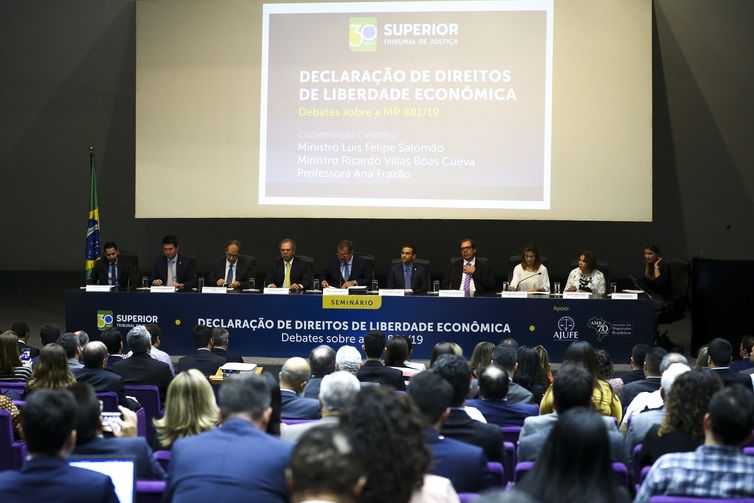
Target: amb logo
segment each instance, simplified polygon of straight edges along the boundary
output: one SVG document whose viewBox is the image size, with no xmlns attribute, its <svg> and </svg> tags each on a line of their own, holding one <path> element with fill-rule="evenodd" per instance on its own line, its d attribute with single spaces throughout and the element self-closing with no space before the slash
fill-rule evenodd
<svg viewBox="0 0 754 503">
<path fill-rule="evenodd" d="M 588 320 L 587 326 L 595 330 L 597 337 L 597 341 L 602 341 L 606 337 L 610 336 L 612 332 L 612 325 L 607 321 L 603 318 L 599 317 L 593 317 Z"/>
<path fill-rule="evenodd" d="M 103 331 L 113 328 L 114 316 L 112 311 L 97 310 L 97 326 L 98 330 Z"/>
</svg>

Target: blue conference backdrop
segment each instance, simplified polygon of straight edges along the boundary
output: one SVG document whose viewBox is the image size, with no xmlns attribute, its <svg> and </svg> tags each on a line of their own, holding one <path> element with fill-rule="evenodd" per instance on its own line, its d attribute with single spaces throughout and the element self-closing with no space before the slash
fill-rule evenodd
<svg viewBox="0 0 754 503">
<path fill-rule="evenodd" d="M 400 335 L 410 337 L 413 343 L 413 359 L 428 359 L 434 344 L 444 341 L 458 341 L 468 358 L 477 343 L 484 341 L 496 343 L 511 336 L 523 345 L 544 345 L 553 361 L 560 361 L 568 345 L 575 340 L 584 340 L 608 351 L 615 362 L 628 363 L 632 345 L 641 342 L 651 344 L 654 336 L 654 305 L 651 300 L 565 299 L 557 297 L 505 298 L 488 297 L 468 298 L 442 298 L 426 296 L 384 297 L 371 295 L 327 296 L 316 295 L 212 294 L 186 293 L 166 294 L 134 292 L 89 293 L 81 291 L 70 291 L 65 293 L 66 327 L 68 331 L 83 329 L 96 339 L 101 331 L 118 327 L 124 334 L 136 324 L 157 323 L 161 329 L 161 349 L 177 356 L 195 352 L 191 331 L 196 324 L 228 328 L 232 351 L 248 356 L 273 357 L 306 356 L 311 349 L 323 343 L 336 348 L 345 345 L 361 346 L 365 334 L 371 330 L 382 330 L 387 336 Z"/>
</svg>

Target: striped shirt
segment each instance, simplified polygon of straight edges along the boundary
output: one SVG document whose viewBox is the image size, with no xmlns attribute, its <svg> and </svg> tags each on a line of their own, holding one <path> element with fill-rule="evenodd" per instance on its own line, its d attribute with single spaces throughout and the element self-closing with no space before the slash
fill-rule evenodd
<svg viewBox="0 0 754 503">
<path fill-rule="evenodd" d="M 20 366 L 14 368 L 14 374 L 10 375 L 0 375 L 0 382 L 26 381 L 30 379 L 32 373 L 32 369 L 30 367 Z"/>
</svg>

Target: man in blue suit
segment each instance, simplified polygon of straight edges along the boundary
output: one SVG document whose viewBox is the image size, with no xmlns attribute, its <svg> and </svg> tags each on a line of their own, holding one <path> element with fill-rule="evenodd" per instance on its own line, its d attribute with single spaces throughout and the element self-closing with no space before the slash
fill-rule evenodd
<svg viewBox="0 0 754 503">
<path fill-rule="evenodd" d="M 164 236 L 162 243 L 163 251 L 163 256 L 156 259 L 149 277 L 149 280 L 152 285 L 159 286 L 165 285 L 174 286 L 179 290 L 190 290 L 196 286 L 196 275 L 191 260 L 185 258 L 179 255 L 179 250 L 180 246 L 177 237 L 172 235 Z"/>
<path fill-rule="evenodd" d="M 426 426 L 424 432 L 426 445 L 431 449 L 434 461 L 431 473 L 450 479 L 456 491 L 477 493 L 489 487 L 492 481 L 490 473 L 487 468 L 487 459 L 482 448 L 442 436 L 439 432 L 450 411 L 449 407 L 452 400 L 453 390 L 450 384 L 433 371 L 423 371 L 412 378 L 409 384 L 408 393 L 418 408 Z"/>
<path fill-rule="evenodd" d="M 181 358 L 175 368 L 177 373 L 194 368 L 200 371 L 206 376 L 214 375 L 220 367 L 226 363 L 226 357 L 211 352 L 213 347 L 212 332 L 209 327 L 200 324 L 195 326 L 192 332 L 192 337 L 197 348 L 196 352 Z"/>
<path fill-rule="evenodd" d="M 82 353 L 84 364 L 82 368 L 74 369 L 73 372 L 78 382 L 84 382 L 89 384 L 94 388 L 95 392 L 115 392 L 118 396 L 119 405 L 135 410 L 139 408 L 139 404 L 125 395 L 125 389 L 123 378 L 111 370 L 105 368 L 108 357 L 107 347 L 100 341 L 91 341 L 85 346 Z"/>
<path fill-rule="evenodd" d="M 222 426 L 198 435 L 178 440 L 173 446 L 164 501 L 170 501 L 174 503 L 214 501 L 218 502 L 251 501 L 258 503 L 272 503 L 287 502 L 289 497 L 285 479 L 285 470 L 288 464 L 292 446 L 264 432 L 272 414 L 270 390 L 265 379 L 255 374 L 235 374 L 225 379 L 220 394 L 220 403 Z"/>
<path fill-rule="evenodd" d="M 403 245 L 400 256 L 401 263 L 393 265 L 389 271 L 387 279 L 387 289 L 410 289 L 417 293 L 426 293 L 429 288 L 429 277 L 428 270 L 423 266 L 415 263 L 416 253 L 416 247 L 413 245 Z"/>
<path fill-rule="evenodd" d="M 118 502 L 110 477 L 93 471 L 68 465 L 65 460 L 76 442 L 76 403 L 71 393 L 66 390 L 41 389 L 27 396 L 21 420 L 24 436 L 30 456 L 20 471 L 7 471 L 0 473 L 0 497 L 4 503 L 10 503 L 36 501 L 52 501 L 64 503 L 96 502 L 101 503 Z"/>
<path fill-rule="evenodd" d="M 503 370 L 493 365 L 486 368 L 478 378 L 480 399 L 467 400 L 467 405 L 478 409 L 488 422 L 500 426 L 523 426 L 524 418 L 539 415 L 539 407 L 535 404 L 509 403 L 506 399 L 509 387 L 509 381 L 508 374 Z"/>
<path fill-rule="evenodd" d="M 310 367 L 307 360 L 299 357 L 294 357 L 286 360 L 279 374 L 279 379 L 281 394 L 281 417 L 287 419 L 319 419 L 321 416 L 320 405 L 318 399 L 307 398 L 300 396 L 310 377 L 311 373 Z"/>
<path fill-rule="evenodd" d="M 348 288 L 352 286 L 368 286 L 373 278 L 373 266 L 369 261 L 361 257 L 354 255 L 354 250 L 353 243 L 348 240 L 343 240 L 338 243 L 337 255 L 328 265 L 326 269 L 322 273 L 322 287 Z"/>
</svg>

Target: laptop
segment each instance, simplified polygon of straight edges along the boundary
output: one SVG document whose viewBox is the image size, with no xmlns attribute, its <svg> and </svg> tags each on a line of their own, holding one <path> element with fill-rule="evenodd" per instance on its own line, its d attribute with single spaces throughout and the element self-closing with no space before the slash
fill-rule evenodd
<svg viewBox="0 0 754 503">
<path fill-rule="evenodd" d="M 131 456 L 114 453 L 115 454 L 97 455 L 72 455 L 67 460 L 69 465 L 94 471 L 107 475 L 111 478 L 114 486 L 116 495 L 121 503 L 133 503 L 135 499 L 136 476 L 135 467 L 135 457 Z"/>
</svg>

